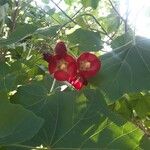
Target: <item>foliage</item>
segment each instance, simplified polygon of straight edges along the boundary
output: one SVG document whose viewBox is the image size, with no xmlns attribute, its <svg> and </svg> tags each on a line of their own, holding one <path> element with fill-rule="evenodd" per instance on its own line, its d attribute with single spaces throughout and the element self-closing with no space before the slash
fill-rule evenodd
<svg viewBox="0 0 150 150">
<path fill-rule="evenodd" d="M 44 4 L 41 8 L 31 0 L 18 1 L 12 0 L 1 0 L 0 5 L 0 94 L 0 150 L 8 150 L 45 149 L 50 150 L 65 149 L 74 150 L 72 149 L 90 150 L 109 149 L 134 150 L 132 149 L 148 150 L 150 145 L 150 69 L 150 40 L 142 37 L 136 37 L 132 29 L 128 24 L 128 20 L 121 17 L 117 9 L 118 1 L 82 0 L 64 0 L 67 6 L 66 11 L 59 4 L 52 0 L 43 0 Z M 53 82 L 53 77 L 49 75 L 47 64 L 42 57 L 42 52 L 49 52 L 53 53 L 53 48 L 59 38 L 67 43 L 69 52 L 72 55 L 78 56 L 83 52 L 89 51 L 100 57 L 102 64 L 102 68 L 97 76 L 92 78 L 84 89 L 77 91 L 68 85 L 66 89 L 61 90 L 66 83 L 62 82 Z M 103 7 L 107 9 L 107 15 L 102 15 L 99 10 Z M 105 50 L 105 44 L 113 49 L 110 53 Z M 55 5 L 55 9 L 51 6 Z"/>
</svg>

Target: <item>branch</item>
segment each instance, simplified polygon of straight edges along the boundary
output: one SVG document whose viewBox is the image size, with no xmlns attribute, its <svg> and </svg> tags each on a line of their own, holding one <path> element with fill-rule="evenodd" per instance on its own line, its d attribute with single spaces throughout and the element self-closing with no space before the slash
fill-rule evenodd
<svg viewBox="0 0 150 150">
<path fill-rule="evenodd" d="M 60 22 L 51 15 L 50 16 L 51 18 L 59 24 L 62 24 Z M 41 7 L 40 6 L 40 11 L 41 11 L 45 14 L 50 15 Z M 36 1 L 35 0 L 36 7 L 39 8 Z"/>
<path fill-rule="evenodd" d="M 120 14 L 116 8 L 113 4 L 111 0 L 108 0 L 114 10 L 123 22 L 125 22 L 125 20 Z"/>
<path fill-rule="evenodd" d="M 104 33 L 106 35 L 112 40 L 111 38 L 105 29 L 94 16 L 91 14 L 85 13 L 87 14 L 83 14 L 80 16 L 87 16 L 85 15 L 92 17 L 96 23 L 100 26 Z"/>
<path fill-rule="evenodd" d="M 129 13 L 128 8 L 128 4 L 127 4 L 126 17 L 125 19 L 122 17 L 116 8 L 113 4 L 111 0 L 108 0 L 114 10 L 120 18 L 124 23 L 125 33 L 129 32 L 128 31 L 128 19 Z M 126 2 L 129 3 L 129 1 Z"/>
<path fill-rule="evenodd" d="M 59 31 L 64 27 L 71 22 L 73 21 L 71 20 L 65 23 L 60 27 Z M 83 7 L 81 7 L 72 17 L 72 19 L 75 19 L 75 16 L 81 11 Z M 51 38 L 54 38 L 58 35 L 56 35 Z"/>
<path fill-rule="evenodd" d="M 52 0 L 51 1 L 57 8 L 61 10 L 62 13 L 74 23 L 77 24 L 71 17 L 67 15 L 65 11 L 64 11 L 59 7 L 57 3 L 56 3 Z"/>
<path fill-rule="evenodd" d="M 19 0 L 17 1 L 15 1 L 15 7 L 16 7 L 12 15 L 12 26 L 11 31 L 13 31 L 14 30 L 16 26 L 16 20 L 17 22 L 16 18 L 17 20 L 17 16 L 19 12 Z"/>
</svg>

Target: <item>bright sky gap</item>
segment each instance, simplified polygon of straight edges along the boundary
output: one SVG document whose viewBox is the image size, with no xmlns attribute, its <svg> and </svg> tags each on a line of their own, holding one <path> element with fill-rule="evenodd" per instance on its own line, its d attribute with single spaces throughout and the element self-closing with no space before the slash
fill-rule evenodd
<svg viewBox="0 0 150 150">
<path fill-rule="evenodd" d="M 129 2 L 129 24 L 136 29 L 135 30 L 136 35 L 142 36 L 145 37 L 150 38 L 150 0 L 128 0 Z M 120 3 L 120 12 L 121 16 L 124 16 L 127 6 L 127 0 L 121 0 Z M 67 6 L 64 2 L 65 1 L 61 1 L 59 5 L 63 8 L 64 12 L 66 10 Z M 41 7 L 45 5 L 42 1 L 43 0 L 35 0 L 33 1 L 37 2 L 38 6 Z M 49 5 L 52 7 L 56 8 L 57 11 L 59 11 L 50 1 Z M 55 0 L 56 3 L 60 1 L 59 0 Z"/>
</svg>

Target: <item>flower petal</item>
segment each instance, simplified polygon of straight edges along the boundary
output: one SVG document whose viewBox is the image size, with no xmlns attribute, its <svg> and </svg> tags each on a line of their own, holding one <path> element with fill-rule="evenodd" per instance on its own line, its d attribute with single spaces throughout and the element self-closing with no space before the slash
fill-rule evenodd
<svg viewBox="0 0 150 150">
<path fill-rule="evenodd" d="M 70 64 L 69 62 L 67 69 L 67 73 L 71 76 L 69 77 L 73 77 L 76 76 L 77 72 L 77 67 L 76 63 L 72 62 Z"/>
<path fill-rule="evenodd" d="M 86 52 L 87 53 L 82 53 L 77 60 L 77 64 L 79 71 L 80 75 L 84 77 L 86 79 L 90 78 L 96 75 L 99 70 L 100 70 L 101 64 L 101 63 L 97 56 L 93 54 Z M 90 62 L 90 67 L 83 70 L 82 70 L 80 66 L 82 63 L 83 61 L 83 63 L 86 62 Z"/>
<path fill-rule="evenodd" d="M 65 43 L 62 41 L 61 41 L 57 43 L 55 47 L 55 53 L 58 55 L 62 56 L 66 54 L 67 53 L 67 49 Z"/>
<path fill-rule="evenodd" d="M 51 55 L 53 54 L 47 53 L 43 53 L 43 59 L 48 62 L 50 62 L 53 56 Z"/>
<path fill-rule="evenodd" d="M 65 61 L 69 63 L 73 62 L 76 63 L 76 59 L 75 58 L 68 54 L 63 57 Z"/>
<path fill-rule="evenodd" d="M 67 81 L 69 78 L 69 74 L 67 72 L 60 70 L 56 71 L 54 74 L 54 78 L 59 81 Z"/>
<path fill-rule="evenodd" d="M 87 85 L 87 80 L 85 80 L 82 76 L 78 75 L 72 78 L 70 78 L 69 82 L 76 90 L 80 90 L 85 86 Z"/>
<path fill-rule="evenodd" d="M 49 61 L 48 69 L 50 74 L 53 74 L 57 69 L 57 61 L 54 56 L 53 56 L 50 62 Z"/>
</svg>

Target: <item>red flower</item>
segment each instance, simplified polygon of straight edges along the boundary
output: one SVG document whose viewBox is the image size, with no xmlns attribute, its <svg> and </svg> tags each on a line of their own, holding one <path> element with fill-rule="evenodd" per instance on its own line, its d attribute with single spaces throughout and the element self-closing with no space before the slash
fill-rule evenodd
<svg viewBox="0 0 150 150">
<path fill-rule="evenodd" d="M 58 55 L 63 56 L 67 53 L 67 49 L 66 46 L 63 41 L 61 41 L 57 43 L 55 47 L 55 53 Z"/>
<path fill-rule="evenodd" d="M 80 90 L 85 86 L 88 84 L 87 80 L 92 77 L 95 76 L 100 69 L 101 65 L 101 63 L 97 56 L 88 52 L 82 53 L 77 59 L 77 60 L 73 57 L 71 55 L 67 54 L 67 49 L 64 43 L 64 42 L 60 41 L 62 42 L 58 42 L 55 47 L 55 55 L 52 55 L 48 53 L 44 53 L 43 56 L 44 60 L 46 60 L 49 64 L 48 69 L 49 67 L 49 73 L 53 75 L 56 80 L 62 81 L 66 81 L 70 83 L 75 89 Z"/>
<path fill-rule="evenodd" d="M 61 81 L 68 81 L 69 79 L 74 77 L 75 75 L 76 77 L 77 72 L 76 59 L 74 59 L 71 55 L 67 54 L 62 56 L 58 55 L 54 55 L 49 63 L 49 66 L 48 66 L 50 74 L 53 74 L 55 79 Z"/>
<path fill-rule="evenodd" d="M 91 78 L 91 77 L 95 76 L 100 69 L 101 65 L 101 63 L 97 56 L 88 52 L 84 52 L 86 53 L 82 53 L 77 60 L 77 65 L 79 72 L 80 75 L 85 79 Z"/>
<path fill-rule="evenodd" d="M 77 90 L 81 90 L 82 88 L 88 84 L 87 80 L 86 80 L 81 76 L 78 74 L 79 75 L 74 76 L 76 77 L 70 78 L 68 82 Z"/>
</svg>

